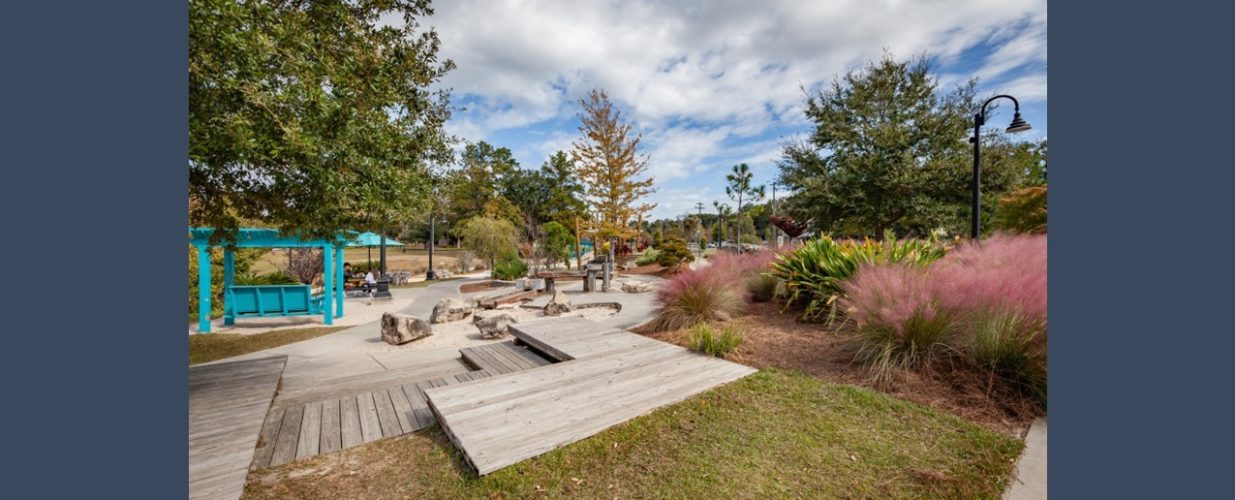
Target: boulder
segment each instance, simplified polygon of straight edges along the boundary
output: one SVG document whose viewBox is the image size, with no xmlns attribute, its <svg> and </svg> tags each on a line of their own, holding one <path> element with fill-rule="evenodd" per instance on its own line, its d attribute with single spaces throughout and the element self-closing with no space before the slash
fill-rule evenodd
<svg viewBox="0 0 1235 500">
<path fill-rule="evenodd" d="M 651 291 L 655 285 L 649 282 L 635 281 L 631 280 L 622 282 L 621 287 L 622 290 L 627 293 L 643 293 Z"/>
<path fill-rule="evenodd" d="M 485 339 L 496 339 L 505 337 L 508 333 L 509 324 L 518 322 L 515 318 L 509 314 L 497 314 L 482 318 L 477 316 L 473 322 Z"/>
<path fill-rule="evenodd" d="M 430 323 L 410 315 L 395 313 L 384 313 L 381 322 L 381 334 L 382 340 L 392 345 L 400 345 L 433 335 Z"/>
<path fill-rule="evenodd" d="M 571 304 L 565 294 L 560 291 L 556 291 L 549 302 L 544 306 L 543 313 L 547 316 L 559 316 L 563 313 L 571 311 Z"/>
<path fill-rule="evenodd" d="M 462 320 L 471 315 L 475 307 L 473 302 L 452 298 L 441 300 L 434 308 L 429 321 L 434 324 Z"/>
</svg>

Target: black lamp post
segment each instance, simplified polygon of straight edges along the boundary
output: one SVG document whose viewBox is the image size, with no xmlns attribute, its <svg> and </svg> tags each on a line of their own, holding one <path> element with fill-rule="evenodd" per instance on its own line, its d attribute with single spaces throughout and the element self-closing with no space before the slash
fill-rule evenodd
<svg viewBox="0 0 1235 500">
<path fill-rule="evenodd" d="M 377 281 L 377 289 L 373 296 L 376 298 L 390 298 L 389 285 L 390 280 L 386 271 L 386 238 L 383 231 L 380 242 L 380 275 Z"/>
<path fill-rule="evenodd" d="M 1011 133 L 1023 132 L 1031 129 L 1030 125 L 1023 120 L 1019 112 L 1019 102 L 1013 97 L 1009 95 L 996 95 L 985 102 L 974 118 L 974 135 L 970 140 L 974 145 L 974 155 L 972 189 L 971 238 L 976 241 L 980 239 L 980 135 L 981 127 L 985 122 L 984 116 L 988 105 L 997 99 L 1006 98 L 1012 101 L 1014 105 L 1014 117 L 1006 132 Z"/>
<path fill-rule="evenodd" d="M 436 216 L 431 213 L 430 216 L 430 235 L 428 245 L 428 269 L 426 273 L 426 280 L 436 280 L 436 274 L 433 268 L 433 256 L 435 244 L 435 222 Z"/>
</svg>

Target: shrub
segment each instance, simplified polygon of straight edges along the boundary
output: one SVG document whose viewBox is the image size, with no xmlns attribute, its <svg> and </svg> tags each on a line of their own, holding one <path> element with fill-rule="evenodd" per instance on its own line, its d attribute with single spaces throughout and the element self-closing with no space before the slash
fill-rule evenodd
<svg viewBox="0 0 1235 500">
<path fill-rule="evenodd" d="M 860 242 L 849 240 L 839 242 L 824 237 L 809 241 L 782 256 L 772 264 L 772 276 L 785 282 L 789 304 L 799 304 L 804 306 L 803 318 L 816 318 L 831 310 L 834 303 L 841 295 L 843 281 L 855 274 L 861 265 L 883 263 L 905 263 L 918 266 L 925 266 L 945 255 L 945 248 L 929 241 L 911 240 L 877 242 L 868 239 Z"/>
<path fill-rule="evenodd" d="M 716 255 L 716 249 L 712 248 L 707 248 L 709 249 L 704 250 L 702 256 L 703 254 L 703 258 L 707 258 L 709 259 Z"/>
<path fill-rule="evenodd" d="M 1041 187 L 1029 187 L 1007 193 L 1000 198 L 995 221 L 995 226 L 1001 230 L 1018 233 L 1047 233 L 1047 187 Z"/>
<path fill-rule="evenodd" d="M 456 268 L 459 273 L 470 273 L 474 268 L 474 264 L 475 254 L 470 251 L 461 251 L 454 254 L 455 258 Z"/>
<path fill-rule="evenodd" d="M 274 272 L 261 275 L 252 273 L 237 274 L 234 282 L 238 285 L 267 285 L 294 284 L 301 283 L 282 271 L 276 271 Z"/>
<path fill-rule="evenodd" d="M 1041 404 L 1045 404 L 1047 363 L 1046 236 L 996 236 L 983 242 L 963 244 L 927 268 L 904 263 L 864 265 L 851 279 L 844 281 L 841 305 L 848 317 L 856 322 L 856 332 L 851 339 L 856 349 L 855 360 L 871 366 L 878 381 L 887 381 L 896 370 L 922 368 L 943 352 L 955 353 L 989 376 L 987 380 L 1002 381 Z"/>
<path fill-rule="evenodd" d="M 668 330 L 692 326 L 698 323 L 708 321 L 726 321 L 740 314 L 744 305 L 744 300 L 741 290 L 723 278 L 709 268 L 690 271 L 675 275 L 657 290 L 655 301 L 659 313 L 652 326 L 657 330 Z"/>
<path fill-rule="evenodd" d="M 643 254 L 636 258 L 635 263 L 638 266 L 643 266 L 658 262 L 661 252 L 655 249 L 648 249 Z"/>
<path fill-rule="evenodd" d="M 694 351 L 717 357 L 721 357 L 737 348 L 745 337 L 733 325 L 727 325 L 718 332 L 711 326 L 705 323 L 699 323 L 691 331 L 688 338 L 688 347 Z"/>
<path fill-rule="evenodd" d="M 778 286 L 780 282 L 778 279 L 766 273 L 755 273 L 748 278 L 746 284 L 750 300 L 753 302 L 770 302 L 776 295 Z"/>
<path fill-rule="evenodd" d="M 902 263 L 864 266 L 843 285 L 844 294 L 840 302 L 848 317 L 856 322 L 856 334 L 850 339 L 855 348 L 855 360 L 871 368 L 877 383 L 884 384 L 891 381 L 897 371 L 928 366 L 934 357 L 944 351 L 952 325 L 951 316 L 940 310 L 929 283 L 926 271 L 918 267 Z"/>
<path fill-rule="evenodd" d="M 492 274 L 495 279 L 504 280 L 514 280 L 525 276 L 528 271 L 528 265 L 515 253 L 511 252 L 506 254 L 499 259 L 493 267 Z"/>
<path fill-rule="evenodd" d="M 657 261 L 661 266 L 675 270 L 679 268 L 682 263 L 687 263 L 694 260 L 693 254 L 688 248 L 683 240 L 675 238 L 671 238 L 664 241 L 658 249 L 659 253 Z"/>
</svg>

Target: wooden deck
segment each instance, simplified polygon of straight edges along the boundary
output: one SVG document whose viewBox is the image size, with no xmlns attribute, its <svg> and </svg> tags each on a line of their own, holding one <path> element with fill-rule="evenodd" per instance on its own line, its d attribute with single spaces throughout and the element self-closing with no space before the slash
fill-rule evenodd
<svg viewBox="0 0 1235 500">
<path fill-rule="evenodd" d="M 261 427 L 261 438 L 252 457 L 252 469 L 278 465 L 364 444 L 382 438 L 398 436 L 428 427 L 435 423 L 434 416 L 428 407 L 424 393 L 426 389 L 445 386 L 487 377 L 494 373 L 483 370 L 469 372 L 461 362 L 446 365 L 434 364 L 412 370 L 397 370 L 344 379 L 310 390 L 277 399 Z M 412 375 L 433 368 L 446 369 L 440 376 L 415 380 Z"/>
<path fill-rule="evenodd" d="M 287 359 L 286 355 L 262 359 L 189 367 L 189 499 L 238 499 L 241 495 L 262 424 L 276 394 L 281 374 Z"/>
<path fill-rule="evenodd" d="M 562 362 L 449 386 L 426 389 L 425 395 L 438 423 L 477 473 L 483 475 L 596 434 L 610 427 L 754 372 L 752 368 L 707 356 L 621 330 L 601 328 L 595 323 L 577 317 L 510 325 L 511 331 L 520 341 Z"/>
<path fill-rule="evenodd" d="M 524 347 L 516 345 L 514 341 L 495 343 L 460 349 L 460 353 L 465 363 L 479 370 L 486 370 L 491 373 L 502 374 L 515 372 L 551 364 L 553 362 Z"/>
</svg>

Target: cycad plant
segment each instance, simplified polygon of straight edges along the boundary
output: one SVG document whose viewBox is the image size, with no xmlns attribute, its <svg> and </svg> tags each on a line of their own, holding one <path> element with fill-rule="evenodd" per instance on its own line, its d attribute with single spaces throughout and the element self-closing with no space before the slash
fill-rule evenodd
<svg viewBox="0 0 1235 500">
<path fill-rule="evenodd" d="M 772 264 L 772 270 L 769 275 L 785 283 L 788 305 L 803 305 L 803 318 L 816 319 L 827 313 L 830 319 L 834 318 L 832 306 L 842 293 L 842 282 L 855 274 L 862 265 L 881 263 L 905 263 L 918 266 L 925 266 L 946 254 L 944 247 L 932 242 L 917 240 L 889 240 L 882 242 L 867 239 L 860 241 L 854 240 L 836 241 L 826 236 L 807 242 L 792 252 L 784 254 Z"/>
</svg>

